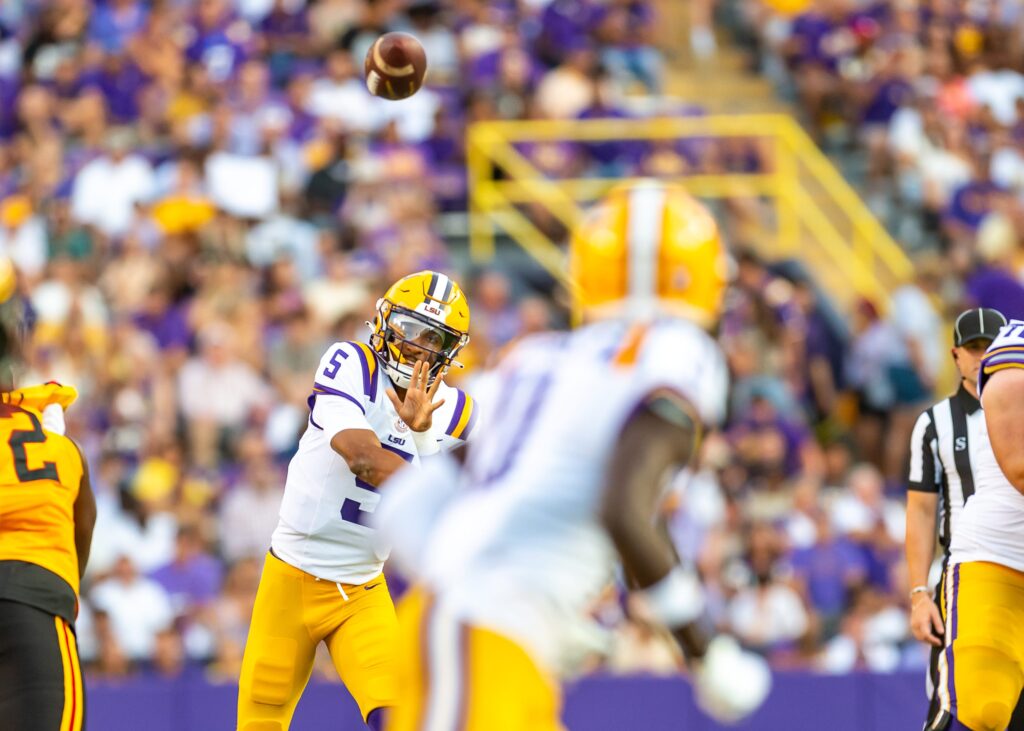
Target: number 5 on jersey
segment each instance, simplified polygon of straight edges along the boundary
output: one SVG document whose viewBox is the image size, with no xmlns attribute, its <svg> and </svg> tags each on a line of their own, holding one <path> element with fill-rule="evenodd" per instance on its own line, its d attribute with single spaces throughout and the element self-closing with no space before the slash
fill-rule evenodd
<svg viewBox="0 0 1024 731">
<path fill-rule="evenodd" d="M 363 506 L 368 500 L 359 500 L 352 497 L 345 497 L 340 512 L 341 517 L 343 521 L 359 525 L 364 525 L 373 510 L 365 510 Z M 393 452 L 409 463 L 413 461 L 414 455 L 386 444 L 381 444 L 383 448 Z M 376 495 L 378 491 L 375 486 L 356 477 L 355 484 L 357 489 L 364 490 Z"/>
</svg>

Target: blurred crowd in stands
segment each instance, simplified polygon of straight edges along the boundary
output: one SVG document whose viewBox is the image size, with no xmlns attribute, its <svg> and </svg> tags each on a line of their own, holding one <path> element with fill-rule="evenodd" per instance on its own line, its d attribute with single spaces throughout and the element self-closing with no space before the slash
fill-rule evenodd
<svg viewBox="0 0 1024 731">
<path fill-rule="evenodd" d="M 702 113 L 693 104 L 662 98 L 666 58 L 653 43 L 656 2 L 636 0 L 4 0 L 0 5 L 0 251 L 16 262 L 32 328 L 23 383 L 60 379 L 82 393 L 67 418 L 91 465 L 100 513 L 78 626 L 81 654 L 91 677 L 114 680 L 134 673 L 236 679 L 263 555 L 276 521 L 287 462 L 305 425 L 312 369 L 328 343 L 363 338 L 375 300 L 392 280 L 425 267 L 452 271 L 471 294 L 473 323 L 464 384 L 516 338 L 565 323 L 563 300 L 546 278 L 507 267 L 470 268 L 451 234 L 467 206 L 463 133 L 469 123 L 491 119 L 566 119 Z M 1024 79 L 1002 63 L 1016 59 L 1009 3 L 828 3 L 793 18 L 761 6 L 754 33 L 763 62 L 793 81 L 815 130 L 824 136 L 841 122 L 872 161 L 872 183 L 897 192 L 958 268 L 926 256 L 886 313 L 866 300 L 845 320 L 798 267 L 776 265 L 740 248 L 721 336 L 734 378 L 730 423 L 706 440 L 699 465 L 680 479 L 668 515 L 682 554 L 699 564 L 710 587 L 713 617 L 780 666 L 838 671 L 924 666 L 927 653 L 908 638 L 902 570 L 902 477 L 906 437 L 896 437 L 941 384 L 947 309 L 972 300 L 1024 316 L 1024 293 L 1016 275 L 1017 186 L 1024 186 L 1024 158 L 1017 109 L 1003 94 Z M 755 140 L 722 143 L 540 143 L 522 151 L 551 177 L 758 170 L 769 164 Z M 361 59 L 377 34 L 399 29 L 415 33 L 427 47 L 428 85 L 409 101 L 386 103 L 367 94 Z M 677 661 L 658 634 L 626 622 L 608 668 L 669 671 Z M 624 610 L 615 596 L 596 610 L 613 622 Z M 732 236 L 740 207 L 724 208 L 723 227 Z M 994 8 L 981 19 L 968 14 L 977 5 Z M 963 269 L 977 252 L 986 267 Z M 997 280 L 1006 292 L 987 302 Z M 947 11 L 959 24 L 942 30 Z M 328 662 L 316 674 L 334 677 Z"/>
<path fill-rule="evenodd" d="M 753 49 L 758 67 L 793 95 L 820 141 L 832 150 L 843 149 L 861 159 L 856 168 L 868 200 L 899 237 L 914 249 L 937 249 L 945 256 L 949 271 L 975 300 L 1024 314 L 1024 292 L 1018 283 L 1024 270 L 1016 233 L 1024 222 L 1024 9 L 1014 0 L 831 0 L 805 1 L 732 4 L 738 35 Z"/>
</svg>

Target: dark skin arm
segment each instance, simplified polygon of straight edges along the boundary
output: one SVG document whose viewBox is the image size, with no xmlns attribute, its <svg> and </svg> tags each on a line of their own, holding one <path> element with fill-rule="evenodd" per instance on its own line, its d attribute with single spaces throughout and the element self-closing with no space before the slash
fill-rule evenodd
<svg viewBox="0 0 1024 731">
<path fill-rule="evenodd" d="M 335 434 L 331 441 L 331 446 L 346 462 L 349 468 L 356 477 L 374 486 L 379 486 L 406 463 L 400 456 L 382 447 L 378 436 L 370 429 L 347 429 Z M 442 380 L 438 379 L 428 386 L 429 368 L 427 362 L 417 361 L 409 388 L 389 390 L 388 396 L 401 418 L 415 432 L 425 432 L 431 428 L 433 414 L 445 401 L 432 401 Z"/>
<path fill-rule="evenodd" d="M 1009 481 L 1019 492 L 1024 493 L 1024 422 L 1020 418 L 1024 404 L 1024 368 L 1008 368 L 991 374 L 983 392 L 983 407 L 991 445 L 998 464 Z"/>
<path fill-rule="evenodd" d="M 643 407 L 631 420 L 621 434 L 610 463 L 600 514 L 600 518 L 622 560 L 626 574 L 638 588 L 645 589 L 658 583 L 677 565 L 678 561 L 674 548 L 665 531 L 660 529 L 654 520 L 659 508 L 665 476 L 671 469 L 684 467 L 693 455 L 699 434 L 695 419 L 681 412 L 668 421 L 651 408 Z M 699 620 L 671 630 L 688 658 L 700 658 L 705 654 L 710 634 L 704 627 L 704 622 Z"/>
<path fill-rule="evenodd" d="M 356 477 L 374 486 L 379 486 L 407 463 L 398 455 L 383 448 L 376 433 L 368 429 L 346 429 L 336 434 L 331 441 L 331 446 L 346 462 L 349 468 Z"/>
<path fill-rule="evenodd" d="M 87 462 L 76 445 L 82 464 L 82 475 L 78 495 L 73 507 L 74 531 L 80 578 L 84 575 L 90 552 L 93 533 L 97 515 L 96 500 L 92 489 L 88 466 Z"/>
</svg>

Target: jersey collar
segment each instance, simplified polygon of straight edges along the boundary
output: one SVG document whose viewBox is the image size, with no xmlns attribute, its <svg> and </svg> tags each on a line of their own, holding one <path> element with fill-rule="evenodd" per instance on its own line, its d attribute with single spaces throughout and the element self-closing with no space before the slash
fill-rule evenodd
<svg viewBox="0 0 1024 731">
<path fill-rule="evenodd" d="M 969 393 L 961 381 L 960 387 L 953 398 L 957 399 L 967 415 L 972 415 L 981 408 L 980 401 Z"/>
</svg>

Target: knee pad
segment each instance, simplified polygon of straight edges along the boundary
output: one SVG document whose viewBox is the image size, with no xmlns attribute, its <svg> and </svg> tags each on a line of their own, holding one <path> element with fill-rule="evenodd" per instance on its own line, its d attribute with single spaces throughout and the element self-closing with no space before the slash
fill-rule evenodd
<svg viewBox="0 0 1024 731">
<path fill-rule="evenodd" d="M 969 703 L 964 706 L 958 706 L 957 713 L 957 721 L 972 731 L 1003 731 L 1007 728 L 1013 708 L 1001 699 L 988 699 Z"/>
<path fill-rule="evenodd" d="M 279 706 L 287 704 L 291 699 L 294 692 L 296 669 L 296 641 L 286 638 L 273 638 L 266 641 L 258 656 L 249 677 L 249 698 L 256 703 Z M 278 727 L 254 728 L 252 731 L 278 731 Z"/>
<path fill-rule="evenodd" d="M 970 646 L 954 656 L 958 664 L 958 681 L 961 677 L 970 679 L 958 694 L 955 718 L 971 731 L 1004 731 L 1008 725 L 1019 695 L 1019 673 L 1013 661 L 1003 652 L 984 646 Z M 956 690 L 961 690 L 959 681 Z"/>
</svg>

